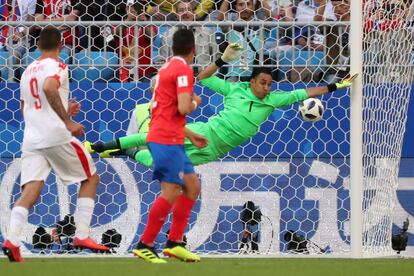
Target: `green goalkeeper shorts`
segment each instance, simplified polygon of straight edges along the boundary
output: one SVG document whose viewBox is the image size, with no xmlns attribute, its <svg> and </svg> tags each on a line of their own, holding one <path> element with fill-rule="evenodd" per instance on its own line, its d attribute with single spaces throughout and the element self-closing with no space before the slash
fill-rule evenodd
<svg viewBox="0 0 414 276">
<path fill-rule="evenodd" d="M 187 138 L 185 141 L 185 150 L 187 155 L 194 165 L 200 165 L 215 161 L 220 157 L 217 151 L 215 142 L 218 138 L 213 131 L 209 128 L 207 123 L 199 122 L 195 123 L 185 125 L 192 131 L 205 137 L 209 140 L 208 146 L 202 149 L 199 149 L 192 144 Z"/>
</svg>

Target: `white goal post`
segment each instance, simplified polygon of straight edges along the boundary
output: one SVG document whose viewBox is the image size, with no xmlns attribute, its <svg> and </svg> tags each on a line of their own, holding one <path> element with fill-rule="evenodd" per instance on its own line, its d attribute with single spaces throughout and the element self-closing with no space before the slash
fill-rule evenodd
<svg viewBox="0 0 414 276">
<path fill-rule="evenodd" d="M 363 182 L 363 155 L 362 151 L 363 147 L 362 130 L 363 119 L 362 115 L 363 101 L 363 77 L 356 79 L 351 90 L 351 100 L 350 119 L 351 123 L 350 142 L 351 146 L 350 155 L 350 196 L 351 204 L 350 208 L 351 234 L 351 256 L 354 258 L 361 258 L 363 255 L 363 238 L 362 240 L 363 228 L 362 210 L 363 200 L 363 185 L 360 184 Z M 363 72 L 363 7 L 362 0 L 351 1 L 351 19 L 350 24 L 351 28 L 350 53 L 350 60 L 351 72 Z"/>
</svg>

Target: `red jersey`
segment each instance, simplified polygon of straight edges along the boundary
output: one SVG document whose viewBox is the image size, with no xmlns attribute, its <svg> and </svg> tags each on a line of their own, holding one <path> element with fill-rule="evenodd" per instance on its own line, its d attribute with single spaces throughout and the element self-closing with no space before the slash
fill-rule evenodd
<svg viewBox="0 0 414 276">
<path fill-rule="evenodd" d="M 177 145 L 184 144 L 185 135 L 184 134 L 184 129 L 186 122 L 186 116 L 179 113 L 178 108 L 178 94 L 183 93 L 189 93 L 191 96 L 193 92 L 194 80 L 193 71 L 186 61 L 180 57 L 174 56 L 160 69 L 156 78 L 152 107 L 151 118 L 148 135 L 147 136 L 147 142 L 153 142 L 170 145 Z"/>
</svg>

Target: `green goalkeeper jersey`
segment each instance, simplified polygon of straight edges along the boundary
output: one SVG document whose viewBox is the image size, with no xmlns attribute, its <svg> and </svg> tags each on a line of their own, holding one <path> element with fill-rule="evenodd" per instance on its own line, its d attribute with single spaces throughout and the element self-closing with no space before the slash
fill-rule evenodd
<svg viewBox="0 0 414 276">
<path fill-rule="evenodd" d="M 261 124 L 271 115 L 275 108 L 284 107 L 309 98 L 305 89 L 300 89 L 289 92 L 282 92 L 276 91 L 271 93 L 263 99 L 257 98 L 252 92 L 250 88 L 250 82 L 229 82 L 214 76 L 199 81 L 202 85 L 224 96 L 224 109 L 216 116 L 210 118 L 207 124 L 210 130 L 215 132 L 214 138 L 209 136 L 209 143 L 216 145 L 216 149 L 219 155 L 222 156 L 232 149 L 243 143 L 257 133 Z"/>
</svg>

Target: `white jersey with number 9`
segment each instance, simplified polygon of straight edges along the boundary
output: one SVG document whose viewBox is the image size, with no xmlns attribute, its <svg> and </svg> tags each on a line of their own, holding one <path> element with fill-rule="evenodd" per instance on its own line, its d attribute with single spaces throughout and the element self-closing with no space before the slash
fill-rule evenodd
<svg viewBox="0 0 414 276">
<path fill-rule="evenodd" d="M 25 150 L 46 148 L 71 142 L 72 136 L 61 119 L 50 105 L 43 90 L 43 86 L 47 78 L 54 78 L 60 82 L 59 93 L 61 99 L 64 107 L 67 111 L 68 106 L 69 90 L 68 66 L 60 61 L 50 58 L 36 60 L 27 67 L 22 76 L 20 84 L 21 99 L 24 103 L 24 108 L 23 113 L 25 124 L 23 143 L 22 149 Z"/>
</svg>

